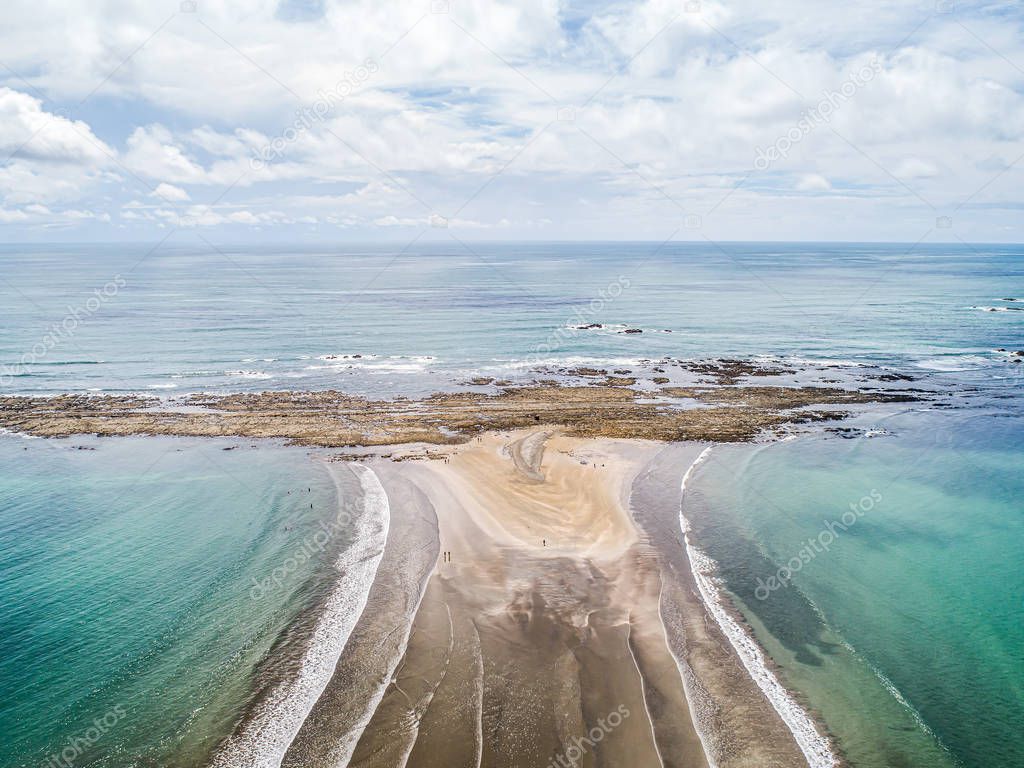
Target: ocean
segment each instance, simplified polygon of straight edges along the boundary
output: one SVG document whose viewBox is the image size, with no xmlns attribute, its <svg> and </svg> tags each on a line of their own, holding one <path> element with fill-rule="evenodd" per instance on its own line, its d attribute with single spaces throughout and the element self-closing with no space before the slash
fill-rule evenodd
<svg viewBox="0 0 1024 768">
<path fill-rule="evenodd" d="M 0 394 L 139 392 L 162 398 L 189 393 L 331 388 L 378 398 L 460 388 L 477 375 L 526 381 L 538 365 L 629 367 L 648 360 L 741 357 L 815 368 L 839 384 L 864 386 L 866 373 L 913 378 L 903 386 L 940 391 L 933 401 L 857 407 L 850 434 L 810 431 L 779 442 L 715 446 L 688 479 L 684 504 L 692 545 L 713 561 L 716 584 L 772 659 L 777 675 L 855 766 L 983 766 L 1024 764 L 1024 571 L 1018 565 L 1024 539 L 1024 427 L 1022 406 L 1024 313 L 1024 247 L 982 245 L 674 243 L 441 243 L 293 248 L 183 244 L 175 236 L 162 245 L 1 246 Z M 307 641 L 333 604 L 339 615 L 357 612 L 367 576 L 338 565 L 382 536 L 367 503 L 366 477 L 324 462 L 323 452 L 254 441 L 147 438 L 39 440 L 0 434 L 0 764 L 7 766 L 203 766 L 271 675 L 280 691 L 317 668 Z M 340 508 L 353 511 L 323 545 L 317 534 Z"/>
</svg>

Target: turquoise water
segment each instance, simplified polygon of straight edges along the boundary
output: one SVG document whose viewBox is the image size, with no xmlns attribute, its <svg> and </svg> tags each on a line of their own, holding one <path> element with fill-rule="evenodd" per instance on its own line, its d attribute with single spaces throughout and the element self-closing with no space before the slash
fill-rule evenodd
<svg viewBox="0 0 1024 768">
<path fill-rule="evenodd" d="M 254 578 L 261 583 L 292 553 L 294 542 L 339 501 L 333 481 L 304 451 L 230 442 L 151 439 L 47 441 L 8 437 L 0 440 L 0 679 L 4 693 L 0 706 L 1 763 L 6 766 L 153 766 L 198 764 L 218 736 L 231 726 L 249 700 L 258 665 L 314 596 L 316 559 L 310 559 L 253 600 Z"/>
<path fill-rule="evenodd" d="M 1024 315 L 1003 298 L 1024 298 L 1024 248 L 1012 246 L 821 245 L 816 244 L 628 244 L 422 245 L 404 252 L 382 245 L 321 250 L 171 246 L 0 246 L 4 311 L 0 318 L 0 393 L 139 391 L 166 398 L 190 392 L 332 387 L 377 396 L 430 392 L 479 374 L 526 378 L 537 363 L 628 365 L 643 359 L 770 355 L 781 361 L 816 361 L 837 382 L 862 386 L 869 365 L 917 378 L 911 385 L 950 393 L 935 402 L 865 409 L 853 422 L 876 436 L 853 440 L 822 433 L 768 446 L 717 446 L 690 484 L 696 542 L 718 561 L 726 586 L 791 685 L 857 766 L 1024 765 L 1024 610 L 1022 488 L 1021 368 L 1006 350 L 1024 349 Z M 0 765 L 37 766 L 100 723 L 104 731 L 74 758 L 75 766 L 198 765 L 244 710 L 269 667 L 289 669 L 289 643 L 324 589 L 322 552 L 259 600 L 250 593 L 337 503 L 338 491 L 323 465 L 304 450 L 241 442 L 146 439 L 41 441 L 0 435 Z M 755 592 L 830 521 L 871 506 L 763 600 Z M 570 326 L 597 322 L 609 327 L 579 332 Z"/>
<path fill-rule="evenodd" d="M 996 412 L 923 412 L 913 409 L 887 418 L 865 415 L 863 424 L 884 424 L 892 435 L 864 440 L 806 438 L 760 448 L 717 448 L 694 480 L 694 531 L 704 550 L 718 561 L 721 572 L 763 644 L 782 666 L 782 678 L 802 691 L 811 707 L 822 714 L 853 763 L 861 766 L 1024 765 L 1024 743 L 1019 726 L 1024 720 L 1024 574 L 1019 559 L 1024 543 L 1024 475 L 1021 454 L 1024 438 L 1022 415 Z"/>
</svg>

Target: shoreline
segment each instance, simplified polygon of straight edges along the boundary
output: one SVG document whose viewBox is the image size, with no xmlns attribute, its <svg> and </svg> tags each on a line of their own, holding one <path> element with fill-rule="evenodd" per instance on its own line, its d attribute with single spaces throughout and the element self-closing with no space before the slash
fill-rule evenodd
<svg viewBox="0 0 1024 768">
<path fill-rule="evenodd" d="M 768 705 L 763 691 L 753 687 L 754 679 L 744 670 L 745 685 L 731 686 L 728 673 L 720 681 L 707 674 L 707 664 L 741 666 L 734 643 L 714 650 L 719 655 L 710 661 L 691 658 L 694 644 L 704 642 L 690 635 L 694 625 L 710 621 L 722 630 L 689 566 L 692 556 L 686 548 L 691 543 L 680 537 L 684 531 L 680 504 L 700 451 L 709 450 L 706 444 L 674 443 L 613 438 L 577 438 L 555 429 L 486 433 L 462 445 L 429 448 L 427 457 L 418 453 L 424 446 L 402 446 L 403 453 L 393 451 L 387 457 L 359 457 L 367 472 L 374 471 L 388 499 L 390 530 L 386 533 L 385 549 L 391 549 L 399 538 L 422 543 L 426 557 L 433 557 L 433 565 L 413 579 L 413 601 L 398 612 L 400 623 L 383 626 L 374 594 L 396 571 L 409 569 L 402 555 L 382 559 L 365 596 L 364 609 L 357 616 L 314 703 L 301 714 L 298 730 L 283 752 L 258 763 L 267 766 L 288 765 L 288 768 L 322 764 L 307 758 L 323 738 L 337 743 L 340 734 L 349 732 L 354 722 L 349 754 L 329 764 L 388 765 L 368 758 L 364 747 L 361 759 L 346 763 L 347 757 L 361 758 L 357 748 L 366 730 L 383 733 L 373 716 L 394 683 L 396 667 L 401 672 L 412 636 L 433 630 L 415 625 L 424 603 L 436 617 L 439 605 L 461 600 L 462 615 L 479 613 L 480 604 L 448 589 L 439 590 L 437 581 L 452 583 L 452 575 L 444 573 L 440 553 L 444 548 L 458 552 L 462 545 L 446 537 L 445 529 L 454 533 L 478 518 L 476 514 L 451 518 L 445 526 L 446 506 L 468 506 L 467 497 L 490 487 L 493 499 L 506 499 L 509 482 L 527 496 L 553 484 L 575 499 L 580 488 L 605 484 L 605 513 L 593 519 L 582 516 L 583 529 L 560 528 L 573 534 L 550 552 L 557 556 L 557 567 L 546 574 L 558 579 L 587 564 L 586 581 L 593 581 L 595 571 L 589 561 L 596 561 L 599 569 L 628 554 L 629 565 L 618 565 L 619 574 L 607 582 L 613 588 L 604 592 L 630 595 L 630 613 L 624 624 L 621 616 L 604 625 L 596 640 L 604 644 L 604 656 L 600 656 L 603 677 L 607 677 L 609 640 L 625 649 L 630 675 L 640 683 L 638 695 L 628 709 L 642 718 L 644 733 L 655 734 L 650 765 L 716 766 L 716 768 L 751 764 L 746 749 L 765 748 L 753 763 L 760 766 L 808 765 L 792 736 L 779 719 L 778 727 L 758 730 L 749 726 L 763 714 L 749 697 L 752 689 L 762 705 Z M 363 654 L 382 637 L 394 634 L 394 662 L 378 675 L 380 697 L 368 697 L 349 713 L 357 716 L 347 723 L 329 722 L 338 699 L 331 700 L 329 688 L 345 682 L 344 658 Z M 652 693 L 660 703 L 667 697 L 682 697 L 685 719 L 691 723 L 697 751 L 684 762 L 671 762 L 664 746 L 679 741 L 678 734 L 666 736 L 653 722 L 657 710 L 648 703 Z M 525 507 L 509 518 L 503 504 L 483 504 L 489 512 L 484 528 L 501 549 L 521 549 L 525 538 L 537 534 L 524 527 L 532 518 Z M 660 522 L 674 522 L 674 540 L 661 535 L 671 528 L 656 529 L 646 524 L 640 512 L 650 510 L 649 499 L 639 492 L 641 476 L 663 469 L 657 465 L 663 455 L 671 459 L 664 462 L 667 480 L 657 490 L 665 498 L 665 509 L 656 510 Z M 667 609 L 673 590 L 690 591 L 700 599 L 701 611 L 683 611 L 689 624 L 672 625 L 672 611 Z M 645 664 L 634 645 L 646 645 L 649 659 L 652 645 L 667 649 L 672 668 L 670 676 L 658 664 Z M 659 561 L 658 540 L 688 564 L 684 572 Z M 428 518 L 436 506 L 443 522 L 421 526 L 411 535 L 401 518 Z M 486 641 L 472 664 L 451 663 L 451 668 L 481 670 L 488 655 Z M 484 465 L 474 458 L 475 470 L 467 475 L 461 460 L 485 450 L 490 452 Z M 616 588 L 615 579 L 622 580 L 622 572 L 641 574 L 632 586 Z M 643 599 L 652 599 L 654 620 L 640 617 Z M 601 711 L 595 707 L 581 708 L 580 727 Z M 422 750 L 411 754 L 408 765 L 433 765 L 423 761 Z M 571 494 L 564 484 L 567 476 L 577 475 L 580 483 Z M 454 619 L 445 618 L 452 636 L 458 632 L 458 611 Z M 217 750 L 227 755 L 230 742 L 237 741 L 238 729 Z M 535 565 L 535 558 L 516 558 L 511 566 Z M 342 464 L 335 469 L 360 475 L 363 469 Z M 341 456 L 317 451 L 313 455 L 328 462 Z M 483 687 L 474 695 L 478 712 L 482 711 Z M 490 733 L 480 716 L 475 721 L 478 732 Z M 594 598 L 593 591 L 577 593 L 585 602 Z M 495 470 L 503 466 L 502 483 L 495 483 Z M 482 738 L 479 734 L 469 742 L 482 750 Z M 606 598 L 593 603 L 608 614 Z M 546 508 L 564 514 L 561 505 L 547 503 Z M 409 502 L 412 495 L 419 495 L 422 508 Z M 534 608 L 522 614 L 522 605 L 514 608 L 523 615 L 536 616 Z M 664 680 L 671 676 L 676 682 L 665 689 Z M 209 765 L 232 764 L 229 757 Z M 251 719 L 254 707 L 242 719 L 240 725 Z M 273 654 L 267 658 L 268 668 L 275 665 Z M 598 676 L 580 676 L 594 684 Z M 613 487 L 606 485 L 610 477 L 618 478 Z M 412 652 L 422 658 L 423 646 Z M 560 527 L 558 518 L 545 522 Z M 645 578 L 649 586 L 636 591 Z M 767 707 L 774 718 L 779 710 Z M 322 732 L 311 733 L 315 723 Z M 674 485 L 675 497 L 666 490 Z M 729 720 L 729 710 L 739 714 Z M 577 735 L 587 730 L 569 729 Z M 618 624 L 623 632 L 610 631 Z M 265 697 L 257 693 L 257 704 Z M 559 583 L 550 578 L 548 586 Z M 394 583 L 385 592 L 394 592 Z M 723 663 L 731 655 L 734 661 Z"/>
<path fill-rule="evenodd" d="M 165 401 L 134 397 L 0 397 L 0 428 L 23 437 L 154 435 L 264 438 L 313 447 L 345 447 L 328 460 L 366 463 L 350 470 L 376 473 L 393 523 L 404 515 L 436 516 L 432 534 L 421 527 L 417 536 L 435 561 L 397 603 L 378 588 L 388 578 L 382 553 L 394 543 L 386 528 L 377 568 L 347 629 L 313 686 L 300 675 L 257 693 L 257 707 L 300 686 L 304 702 L 284 719 L 250 709 L 216 750 L 212 766 L 228 765 L 240 750 L 261 766 L 436 764 L 474 764 L 535 765 L 540 757 L 558 758 L 576 735 L 590 733 L 600 716 L 625 705 L 635 717 L 599 747 L 617 763 L 727 768 L 734 766 L 840 765 L 812 719 L 762 664 L 798 717 L 794 718 L 769 694 L 716 611 L 686 532 L 680 499 L 696 463 L 677 464 L 660 488 L 663 498 L 678 498 L 673 512 L 660 509 L 653 529 L 641 523 L 632 497 L 637 476 L 673 447 L 778 438 L 848 417 L 843 407 L 920 401 L 929 392 L 730 384 L 661 390 L 659 399 L 618 385 L 565 386 L 552 383 L 503 388 L 498 394 L 446 393 L 419 400 L 370 401 L 336 392 L 275 392 L 189 398 L 187 408 L 164 409 Z M 489 718 L 494 700 L 522 710 L 508 740 Z M 375 611 L 397 621 L 387 634 L 390 661 L 366 658 L 383 631 Z M 505 681 L 490 668 L 495 659 L 533 669 L 527 676 Z M 343 704 L 345 680 L 367 694 L 358 706 Z M 445 724 L 460 711 L 476 732 L 454 732 Z M 396 509 L 391 497 L 396 494 L 429 512 Z M 417 726 L 411 736 L 398 726 L 412 715 Z M 510 696 L 511 688 L 536 705 L 532 710 Z M 558 516 L 573 507 L 576 529 Z M 666 554 L 665 533 L 678 551 Z M 464 557 L 474 580 L 460 573 Z M 312 637 L 306 654 L 322 650 Z M 513 743 L 529 732 L 533 742 Z M 420 702 L 409 710 L 401 700 Z"/>
<path fill-rule="evenodd" d="M 633 477 L 657 446 L 574 439 L 540 432 L 491 433 L 452 451 L 446 459 L 403 465 L 403 474 L 424 491 L 437 511 L 441 558 L 433 571 L 398 674 L 361 737 L 350 766 L 400 765 L 407 757 L 410 765 L 476 765 L 477 761 L 510 766 L 540 766 L 580 748 L 573 739 L 601 736 L 577 758 L 589 766 L 597 753 L 611 764 L 662 765 L 658 741 L 683 749 L 680 765 L 705 766 L 697 739 L 671 687 L 658 679 L 672 662 L 666 647 L 652 644 L 658 607 L 649 600 L 657 571 L 638 548 L 638 536 L 622 503 Z M 593 733 L 600 720 L 621 705 L 631 714 L 612 731 Z M 664 713 L 651 706 L 650 688 L 663 691 Z"/>
<path fill-rule="evenodd" d="M 686 486 L 695 471 L 711 453 L 712 448 L 707 446 L 693 462 L 680 481 L 680 526 L 692 575 L 702 598 L 705 609 L 714 619 L 751 677 L 789 729 L 811 768 L 834 768 L 841 763 L 830 738 L 821 734 L 814 717 L 801 706 L 773 672 L 771 658 L 749 630 L 734 616 L 742 616 L 725 591 L 717 583 L 717 564 L 691 541 L 691 527 L 684 513 L 684 506 Z"/>
<path fill-rule="evenodd" d="M 358 520 L 359 534 L 349 547 L 340 552 L 330 567 L 366 585 L 364 590 L 352 595 L 348 590 L 350 582 L 339 579 L 332 587 L 321 606 L 310 636 L 305 644 L 294 675 L 280 679 L 263 689 L 234 732 L 216 748 L 209 768 L 230 768 L 237 765 L 241 755 L 253 768 L 277 768 L 325 689 L 365 606 L 382 558 L 390 526 L 390 512 L 386 493 L 373 471 L 364 467 L 353 467 L 362 490 L 363 512 Z M 335 483 L 340 495 L 341 489 L 336 476 Z M 345 508 L 339 504 L 339 516 Z"/>
<path fill-rule="evenodd" d="M 665 445 L 649 441 L 574 438 L 557 431 L 522 430 L 487 434 L 426 461 L 404 462 L 400 457 L 367 461 L 389 494 L 394 527 L 430 508 L 436 513 L 435 541 L 426 543 L 435 561 L 416 581 L 416 598 L 387 632 L 400 637 L 369 687 L 365 701 L 340 716 L 331 694 L 318 701 L 279 764 L 286 766 L 329 764 L 358 766 L 411 765 L 554 765 L 579 737 L 596 736 L 597 720 L 622 705 L 631 713 L 578 756 L 582 765 L 622 764 L 716 768 L 754 764 L 777 767 L 808 764 L 792 734 L 746 670 L 741 685 L 726 667 L 742 662 L 729 642 L 693 636 L 691 628 L 716 620 L 701 596 L 662 557 L 648 527 L 635 518 L 635 483 L 665 454 Z M 342 652 L 329 687 L 359 679 L 384 630 L 371 598 Z M 673 624 L 666 616 L 667 592 L 692 591 L 685 624 Z M 404 565 L 384 557 L 371 592 Z M 665 468 L 693 470 L 674 455 Z M 672 542 L 664 542 L 686 563 L 690 554 Z M 724 676 L 708 675 L 709 662 L 724 670 Z M 681 507 L 675 506 L 675 524 L 678 538 Z"/>
<path fill-rule="evenodd" d="M 390 520 L 388 536 L 377 572 L 366 596 L 365 605 L 322 693 L 309 712 L 294 740 L 289 745 L 280 764 L 284 766 L 308 766 L 312 764 L 347 765 L 362 732 L 382 698 L 408 643 L 413 619 L 424 597 L 429 576 L 438 557 L 436 542 L 437 523 L 431 508 L 413 486 L 381 462 L 364 468 L 375 473 L 388 495 Z"/>
</svg>

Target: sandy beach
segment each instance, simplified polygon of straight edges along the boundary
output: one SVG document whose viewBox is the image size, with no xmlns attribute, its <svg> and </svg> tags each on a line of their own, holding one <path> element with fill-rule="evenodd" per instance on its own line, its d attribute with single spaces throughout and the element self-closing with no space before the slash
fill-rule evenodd
<svg viewBox="0 0 1024 768">
<path fill-rule="evenodd" d="M 177 0 L 158 2 L 5 2 L 0 52 L 0 768 L 1024 768 L 1024 0 L 826 3 L 693 0 Z"/>
<path fill-rule="evenodd" d="M 383 561 L 378 579 L 394 583 L 371 598 L 331 683 L 286 757 L 284 765 L 419 766 L 795 766 L 807 764 L 782 721 L 755 686 L 705 610 L 679 557 L 685 558 L 678 529 L 672 536 L 670 502 L 662 536 L 650 508 L 643 526 L 631 511 L 635 488 L 643 495 L 664 479 L 693 459 L 699 446 L 669 446 L 651 441 L 573 438 L 551 429 L 489 433 L 427 461 L 371 460 L 391 498 L 395 530 L 402 531 L 403 520 L 436 518 L 436 562 L 418 576 L 410 542 L 401 543 L 407 554 Z M 410 586 L 420 581 L 418 600 Z"/>
<path fill-rule="evenodd" d="M 271 438 L 343 452 L 330 454 L 338 472 L 378 485 L 387 541 L 374 548 L 375 570 L 361 554 L 341 557 L 334 579 L 349 579 L 365 570 L 374 575 L 336 593 L 336 601 L 366 598 L 339 652 L 319 634 L 297 644 L 292 661 L 257 682 L 255 703 L 216 750 L 221 765 L 255 749 L 269 768 L 341 768 L 345 766 L 679 766 L 683 768 L 830 768 L 841 763 L 823 727 L 781 685 L 768 660 L 716 584 L 715 570 L 684 538 L 682 482 L 708 445 L 768 439 L 816 428 L 849 437 L 856 429 L 825 426 L 868 404 L 917 402 L 934 394 L 918 390 L 738 384 L 739 378 L 781 376 L 791 371 L 725 360 L 690 367 L 715 383 L 642 392 L 600 370 L 576 369 L 576 377 L 599 379 L 583 386 L 544 380 L 527 385 L 375 401 L 336 391 L 193 395 L 172 402 L 137 396 L 53 396 L 0 398 L 0 427 L 39 438 L 87 434 Z M 294 677 L 302 678 L 300 702 L 285 708 L 294 722 L 272 739 L 261 719 Z M 297 659 L 323 659 L 323 653 L 339 654 L 322 668 Z"/>
</svg>

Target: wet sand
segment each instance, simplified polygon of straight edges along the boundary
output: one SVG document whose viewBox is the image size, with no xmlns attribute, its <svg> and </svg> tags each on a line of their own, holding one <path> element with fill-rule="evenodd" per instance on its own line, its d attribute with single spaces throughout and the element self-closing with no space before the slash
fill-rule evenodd
<svg viewBox="0 0 1024 768">
<path fill-rule="evenodd" d="M 436 564 L 418 575 L 413 561 L 382 562 L 380 580 L 405 572 L 404 588 L 376 589 L 330 686 L 289 752 L 284 765 L 455 766 L 789 766 L 806 765 L 785 726 L 747 676 L 705 612 L 679 562 L 665 559 L 668 552 L 686 555 L 671 532 L 672 507 L 648 510 L 640 525 L 630 509 L 634 487 L 650 493 L 662 475 L 668 480 L 687 452 L 665 455 L 666 445 L 649 441 L 574 438 L 557 431 L 524 430 L 483 435 L 432 461 L 372 461 L 391 499 L 392 514 L 425 520 L 436 514 Z M 422 586 L 419 604 L 411 603 L 414 583 Z"/>
</svg>

